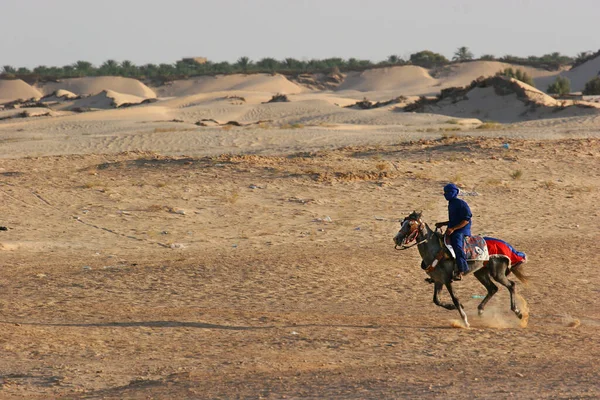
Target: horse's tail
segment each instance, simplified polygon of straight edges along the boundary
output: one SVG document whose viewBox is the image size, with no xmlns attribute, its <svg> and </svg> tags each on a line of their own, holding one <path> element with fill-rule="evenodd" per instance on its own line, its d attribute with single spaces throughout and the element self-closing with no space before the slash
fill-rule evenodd
<svg viewBox="0 0 600 400">
<path fill-rule="evenodd" d="M 519 281 L 526 285 L 527 285 L 529 281 L 529 277 L 528 276 L 524 274 L 523 268 L 524 262 L 521 262 L 511 267 L 509 271 L 513 273 Z"/>
</svg>

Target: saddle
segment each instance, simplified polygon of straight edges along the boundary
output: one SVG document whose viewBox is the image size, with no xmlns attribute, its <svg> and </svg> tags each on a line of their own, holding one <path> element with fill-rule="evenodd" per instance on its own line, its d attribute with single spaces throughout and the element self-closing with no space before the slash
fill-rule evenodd
<svg viewBox="0 0 600 400">
<path fill-rule="evenodd" d="M 464 241 L 463 249 L 464 249 L 467 261 L 488 261 L 490 258 L 486 241 L 483 236 L 465 236 Z M 453 259 L 456 259 L 455 251 L 450 243 L 450 238 L 446 236 L 444 238 L 444 244 Z"/>
</svg>

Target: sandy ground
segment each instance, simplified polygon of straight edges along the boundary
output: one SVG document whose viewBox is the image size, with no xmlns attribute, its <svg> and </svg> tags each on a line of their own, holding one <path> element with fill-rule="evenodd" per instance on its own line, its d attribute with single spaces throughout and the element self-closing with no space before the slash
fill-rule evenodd
<svg viewBox="0 0 600 400">
<path fill-rule="evenodd" d="M 105 91 L 106 99 L 159 98 L 156 103 L 121 109 L 103 109 L 79 113 L 70 111 L 77 100 L 51 99 L 58 104 L 0 110 L 0 180 L 1 214 L 0 249 L 4 266 L 0 281 L 0 399 L 162 399 L 213 398 L 286 399 L 476 398 L 563 399 L 599 397 L 600 316 L 598 264 L 600 169 L 600 112 L 597 108 L 533 106 L 510 94 L 479 88 L 460 99 L 432 106 L 431 113 L 402 112 L 395 104 L 372 110 L 344 108 L 367 95 L 373 100 L 385 100 L 408 92 L 427 93 L 451 82 L 467 82 L 499 66 L 493 63 L 472 63 L 434 72 L 413 68 L 383 69 L 349 76 L 340 90 L 322 92 L 298 86 L 277 74 L 196 79 L 151 89 L 136 80 L 82 79 L 40 88 L 44 94 L 67 89 L 77 96 Z M 402 218 L 419 209 L 429 224 L 448 218 L 441 187 L 449 181 L 461 184 L 474 213 L 474 232 L 504 239 L 528 255 L 529 285 L 517 284 L 521 308 L 529 310 L 527 325 L 511 314 L 507 290 L 501 288 L 480 318 L 475 311 L 484 289 L 472 276 L 456 286 L 473 328 L 460 329 L 458 312 L 436 308 L 416 250 L 395 251 L 392 240 Z M 18 81 L 3 82 L 1 98 L 18 98 L 38 90 Z M 277 92 L 288 93 L 290 102 L 264 104 Z M 549 78 L 548 73 L 532 71 L 537 80 Z"/>
<path fill-rule="evenodd" d="M 600 142 L 596 139 L 532 140 L 446 136 L 433 139 L 374 146 L 350 146 L 342 149 L 263 156 L 170 157 L 141 152 L 11 158 L 0 160 L 2 223 L 10 229 L 0 233 L 4 272 L 0 278 L 0 397 L 8 399 L 287 398 L 543 398 L 598 398 L 600 370 L 595 363 L 600 354 L 597 246 L 599 236 Z M 432 287 L 424 282 L 417 251 L 395 252 L 391 239 L 400 226 L 397 220 L 418 208 L 430 224 L 446 217 L 441 185 L 454 180 L 479 196 L 466 197 L 475 213 L 474 231 L 502 238 L 529 255 L 530 286 L 516 286 L 529 308 L 529 324 L 524 329 L 509 308 L 507 291 L 501 288 L 481 318 L 476 316 L 477 297 L 485 292 L 472 276 L 456 285 L 474 328 L 454 328 L 459 314 L 439 308 L 432 303 Z"/>
</svg>

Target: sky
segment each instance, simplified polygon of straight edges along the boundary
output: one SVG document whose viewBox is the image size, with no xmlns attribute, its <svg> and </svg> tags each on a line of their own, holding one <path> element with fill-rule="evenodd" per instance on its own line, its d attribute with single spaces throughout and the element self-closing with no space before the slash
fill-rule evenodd
<svg viewBox="0 0 600 400">
<path fill-rule="evenodd" d="M 597 51 L 600 47 L 600 37 L 597 18 L 600 13 L 600 0 L 298 0 L 0 0 L 0 65 L 31 68 L 39 65 L 62 66 L 84 59 L 98 66 L 107 59 L 130 60 L 136 64 L 157 63 L 172 63 L 184 57 L 203 56 L 213 61 L 235 62 L 241 55 L 256 60 L 264 57 L 305 59 L 337 57 L 381 61 L 393 54 L 407 59 L 410 54 L 422 50 L 431 50 L 451 58 L 457 47 L 466 46 L 477 56 L 484 54 L 525 56 L 546 54 L 556 51 L 573 56 L 582 51 Z"/>
</svg>

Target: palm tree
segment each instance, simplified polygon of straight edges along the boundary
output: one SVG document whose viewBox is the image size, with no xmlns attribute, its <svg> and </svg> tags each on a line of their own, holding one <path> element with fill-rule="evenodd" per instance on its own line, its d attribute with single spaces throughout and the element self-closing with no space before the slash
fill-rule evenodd
<svg viewBox="0 0 600 400">
<path fill-rule="evenodd" d="M 66 65 L 62 67 L 62 74 L 67 77 L 73 77 L 75 73 L 75 67 L 72 65 Z"/>
<path fill-rule="evenodd" d="M 472 60 L 474 57 L 473 53 L 468 49 L 469 48 L 464 46 L 459 48 L 458 48 L 456 52 L 454 54 L 453 61 L 457 61 L 461 62 L 465 61 Z"/>
<path fill-rule="evenodd" d="M 79 76 L 88 76 L 92 74 L 93 67 L 92 63 L 85 61 L 81 61 L 81 60 L 74 63 L 74 66 L 77 72 L 78 77 Z"/>
<path fill-rule="evenodd" d="M 33 69 L 33 73 L 38 75 L 43 76 L 47 75 L 49 70 L 48 67 L 41 65 L 42 66 L 38 66 Z"/>
<path fill-rule="evenodd" d="M 138 69 L 140 69 L 140 73 L 147 78 L 155 77 L 158 73 L 158 67 L 154 64 L 145 64 Z"/>
<path fill-rule="evenodd" d="M 12 74 L 16 73 L 16 69 L 13 67 L 9 65 L 5 65 L 4 67 L 3 65 L 3 73 L 6 74 Z"/>
<path fill-rule="evenodd" d="M 286 58 L 283 62 L 284 65 L 286 69 L 291 70 L 297 70 L 301 69 L 302 63 L 302 62 L 296 59 L 292 58 Z"/>
<path fill-rule="evenodd" d="M 251 66 L 252 62 L 248 57 L 244 56 L 238 59 L 235 65 L 241 69 L 243 71 L 241 72 L 247 73 L 250 66 Z"/>
<path fill-rule="evenodd" d="M 175 67 L 171 64 L 170 64 L 163 63 L 158 66 L 158 74 L 163 77 L 168 77 L 172 75 L 176 72 Z"/>
<path fill-rule="evenodd" d="M 132 62 L 128 60 L 124 60 L 121 64 L 122 75 L 125 76 L 130 76 L 134 75 L 137 68 Z"/>
<path fill-rule="evenodd" d="M 267 57 L 260 60 L 255 64 L 261 69 L 272 73 L 276 71 L 279 65 L 279 63 L 276 59 Z"/>
<path fill-rule="evenodd" d="M 119 69 L 119 65 L 117 61 L 110 59 L 106 61 L 100 66 L 99 71 L 102 75 L 107 75 L 111 76 L 118 75 Z"/>
</svg>

